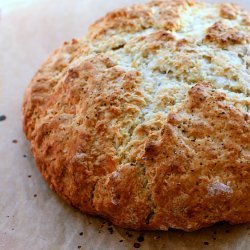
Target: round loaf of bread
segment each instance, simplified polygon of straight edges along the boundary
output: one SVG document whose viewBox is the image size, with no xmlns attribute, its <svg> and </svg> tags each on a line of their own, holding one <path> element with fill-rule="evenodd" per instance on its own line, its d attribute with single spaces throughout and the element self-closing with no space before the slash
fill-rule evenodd
<svg viewBox="0 0 250 250">
<path fill-rule="evenodd" d="M 127 228 L 153 230 L 165 230 L 175 228 L 190 231 L 205 227 L 220 221 L 226 221 L 232 224 L 250 222 L 250 96 L 250 14 L 233 4 L 207 4 L 190 0 L 160 0 L 113 11 L 92 25 L 85 37 L 66 42 L 48 58 L 38 71 L 27 88 L 23 103 L 24 129 L 28 139 L 31 143 L 32 151 L 39 169 L 51 188 L 73 206 L 88 214 L 96 215 L 106 218 L 116 225 Z"/>
</svg>

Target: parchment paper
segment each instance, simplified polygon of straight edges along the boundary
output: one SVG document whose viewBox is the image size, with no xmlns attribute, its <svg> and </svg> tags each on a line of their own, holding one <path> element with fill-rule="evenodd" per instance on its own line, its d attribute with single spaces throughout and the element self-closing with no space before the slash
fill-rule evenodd
<svg viewBox="0 0 250 250">
<path fill-rule="evenodd" d="M 0 249 L 6 250 L 47 249 L 132 249 L 136 247 L 143 249 L 168 249 L 172 250 L 207 249 L 234 249 L 245 250 L 250 249 L 249 225 L 230 226 L 226 224 L 221 224 L 191 233 L 187 233 L 177 230 L 171 230 L 167 232 L 139 232 L 124 230 L 110 225 L 103 220 L 84 215 L 68 205 L 50 190 L 38 171 L 30 153 L 29 145 L 22 132 L 21 119 L 21 106 L 24 89 L 41 63 L 53 49 L 61 45 L 64 41 L 85 34 L 88 25 L 107 12 L 117 7 L 131 4 L 134 0 L 117 0 L 113 1 L 103 0 L 45 0 L 28 7 L 18 9 L 12 13 L 1 16 L 0 23 L 0 119 L 3 114 L 8 118 L 0 123 Z M 248 9 L 249 0 L 237 1 Z"/>
</svg>

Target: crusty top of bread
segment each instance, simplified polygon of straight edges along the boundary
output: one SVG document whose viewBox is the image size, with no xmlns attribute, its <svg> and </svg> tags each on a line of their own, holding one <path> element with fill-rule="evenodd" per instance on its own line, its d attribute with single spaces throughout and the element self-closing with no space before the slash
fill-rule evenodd
<svg viewBox="0 0 250 250">
<path fill-rule="evenodd" d="M 207 4 L 189 0 L 160 0 L 113 11 L 92 25 L 85 37 L 67 42 L 59 49 L 52 53 L 35 75 L 26 91 L 23 104 L 24 130 L 31 143 L 36 162 L 43 175 L 53 189 L 74 206 L 87 213 L 102 216 L 123 227 L 138 229 L 151 229 L 166 230 L 171 227 L 191 231 L 222 221 L 233 223 L 250 222 L 250 116 L 249 112 L 250 102 L 250 43 L 250 14 L 233 4 Z"/>
</svg>

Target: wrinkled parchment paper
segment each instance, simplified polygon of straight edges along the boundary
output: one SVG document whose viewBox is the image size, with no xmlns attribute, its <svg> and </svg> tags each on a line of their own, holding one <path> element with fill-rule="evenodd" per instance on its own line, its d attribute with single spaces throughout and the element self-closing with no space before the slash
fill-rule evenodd
<svg viewBox="0 0 250 250">
<path fill-rule="evenodd" d="M 0 21 L 0 121 L 0 147 L 0 249 L 7 250 L 46 249 L 131 249 L 135 248 L 146 249 L 168 249 L 172 250 L 207 249 L 233 249 L 246 250 L 250 249 L 250 234 L 249 225 L 230 226 L 226 224 L 221 224 L 195 232 L 187 233 L 177 230 L 171 230 L 167 232 L 138 232 L 125 230 L 115 227 L 100 219 L 84 215 L 68 205 L 49 189 L 36 167 L 30 152 L 29 146 L 22 132 L 21 119 L 21 106 L 24 89 L 41 63 L 53 49 L 59 46 L 66 40 L 84 35 L 89 24 L 114 8 L 142 1 L 130 0 L 41 0 L 32 5 L 17 9 L 8 14 L 2 15 Z M 249 9 L 249 0 L 237 1 Z M 8 119 L 3 120 L 2 114 Z"/>
</svg>

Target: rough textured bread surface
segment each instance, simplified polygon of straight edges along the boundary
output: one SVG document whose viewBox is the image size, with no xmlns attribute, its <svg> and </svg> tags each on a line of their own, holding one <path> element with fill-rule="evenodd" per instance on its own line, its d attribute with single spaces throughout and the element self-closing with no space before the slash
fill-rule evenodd
<svg viewBox="0 0 250 250">
<path fill-rule="evenodd" d="M 233 4 L 223 4 L 213 5 L 187 0 L 167 1 L 155 1 L 113 11 L 92 25 L 85 37 L 67 42 L 50 56 L 35 75 L 26 91 L 23 104 L 24 130 L 31 143 L 33 153 L 40 171 L 51 187 L 67 201 L 84 212 L 104 217 L 122 227 L 137 229 L 165 230 L 175 228 L 192 231 L 223 220 L 233 224 L 250 222 L 250 113 L 250 68 L 250 21 L 249 14 Z"/>
</svg>

